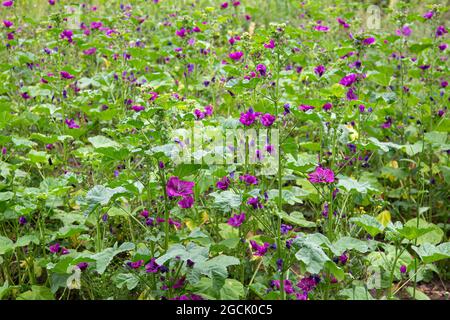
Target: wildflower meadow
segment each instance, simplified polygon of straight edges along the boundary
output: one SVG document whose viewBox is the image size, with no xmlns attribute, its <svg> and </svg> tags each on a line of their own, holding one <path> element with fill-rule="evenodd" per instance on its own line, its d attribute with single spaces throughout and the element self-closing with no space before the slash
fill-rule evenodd
<svg viewBox="0 0 450 320">
<path fill-rule="evenodd" d="M 450 15 L 447 1 L 231 0 L 78 0 L 1 0 L 0 9 L 0 299 L 15 300 L 449 300 L 450 250 L 449 75 L 448 23 Z"/>
</svg>

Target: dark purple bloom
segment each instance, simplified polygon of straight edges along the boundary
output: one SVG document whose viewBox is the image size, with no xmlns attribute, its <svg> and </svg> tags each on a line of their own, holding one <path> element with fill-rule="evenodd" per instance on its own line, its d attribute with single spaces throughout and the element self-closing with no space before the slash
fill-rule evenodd
<svg viewBox="0 0 450 320">
<path fill-rule="evenodd" d="M 262 125 L 264 125 L 266 127 L 270 127 L 274 122 L 276 118 L 276 117 L 268 113 L 267 113 L 263 115 L 262 115 L 260 119 Z"/>
<path fill-rule="evenodd" d="M 10 7 L 15 3 L 11 0 L 7 0 L 9 1 L 5 1 L 1 4 L 5 7 Z"/>
<path fill-rule="evenodd" d="M 352 100 L 357 100 L 358 98 L 358 97 L 354 91 L 353 88 L 349 88 L 348 92 L 347 90 L 346 96 L 347 100 L 351 101 Z"/>
<path fill-rule="evenodd" d="M 81 262 L 77 264 L 77 266 L 80 270 L 84 270 L 87 269 L 87 268 L 89 264 L 86 262 Z"/>
<path fill-rule="evenodd" d="M 354 84 L 357 80 L 357 75 L 355 73 L 351 73 L 342 78 L 339 83 L 340 84 L 344 86 L 349 87 Z"/>
<path fill-rule="evenodd" d="M 327 168 L 317 167 L 315 171 L 309 174 L 308 175 L 308 180 L 312 183 L 331 183 L 335 181 L 334 173 L 331 169 Z"/>
<path fill-rule="evenodd" d="M 246 217 L 245 215 L 246 214 L 242 212 L 241 214 L 235 214 L 228 220 L 227 224 L 234 227 L 238 227 L 244 222 Z"/>
<path fill-rule="evenodd" d="M 243 53 L 239 51 L 237 52 L 233 52 L 229 54 L 229 58 L 231 58 L 233 60 L 237 61 L 241 59 L 243 55 Z"/>
<path fill-rule="evenodd" d="M 401 28 L 403 29 L 400 29 L 396 30 L 396 34 L 399 36 L 403 36 L 407 37 L 411 35 L 412 31 L 410 27 L 406 25 Z"/>
<path fill-rule="evenodd" d="M 91 55 L 95 54 L 97 49 L 94 47 L 87 49 L 83 51 L 83 54 L 87 55 Z"/>
<path fill-rule="evenodd" d="M 193 192 L 192 188 L 193 188 L 195 184 L 194 182 L 184 181 L 181 180 L 177 177 L 170 177 L 167 183 L 166 188 L 166 189 L 168 196 L 172 197 L 176 197 L 180 196 L 182 197 L 187 196 L 193 194 Z"/>
<path fill-rule="evenodd" d="M 192 207 L 194 202 L 194 198 L 193 197 L 189 195 L 190 196 L 184 196 L 178 203 L 179 207 L 185 209 L 190 208 Z"/>
<path fill-rule="evenodd" d="M 305 112 L 309 110 L 312 110 L 316 107 L 312 106 L 303 104 L 299 106 L 298 109 Z"/>
<path fill-rule="evenodd" d="M 59 252 L 61 248 L 59 243 L 55 243 L 54 245 L 49 246 L 49 249 L 51 253 L 57 253 Z"/>
<path fill-rule="evenodd" d="M 286 234 L 291 230 L 294 228 L 291 225 L 281 224 L 281 229 L 280 227 L 281 234 L 285 235 Z"/>
<path fill-rule="evenodd" d="M 407 272 L 407 268 L 406 265 L 401 265 L 400 268 L 400 272 L 403 274 Z"/>
<path fill-rule="evenodd" d="M 61 71 L 60 73 L 61 77 L 61 79 L 72 79 L 75 77 L 68 72 L 66 71 Z"/>
<path fill-rule="evenodd" d="M 141 267 L 144 263 L 144 261 L 143 260 L 139 260 L 135 262 L 128 262 L 127 264 L 130 268 L 135 269 L 137 269 Z"/>
<path fill-rule="evenodd" d="M 256 68 L 256 72 L 257 71 L 259 72 L 261 76 L 265 76 L 266 74 L 266 66 L 263 64 L 258 64 Z"/>
<path fill-rule="evenodd" d="M 246 126 L 249 126 L 254 123 L 254 122 L 256 118 L 259 114 L 254 112 L 253 109 L 250 108 L 247 112 L 243 113 L 240 114 L 240 118 L 239 121 Z"/>
<path fill-rule="evenodd" d="M 65 122 L 70 129 L 77 129 L 81 127 L 72 119 L 66 119 Z"/>
<path fill-rule="evenodd" d="M 158 273 L 156 272 L 160 271 L 160 265 L 156 263 L 156 259 L 154 258 L 152 258 L 145 266 L 146 272 L 149 273 Z"/>
<path fill-rule="evenodd" d="M 320 78 L 323 75 L 326 70 L 326 68 L 322 65 L 318 65 L 320 66 L 316 66 L 314 69 L 314 71 Z"/>
<path fill-rule="evenodd" d="M 270 39 L 269 43 L 265 44 L 264 43 L 264 47 L 268 49 L 272 49 L 275 48 L 275 43 L 273 39 Z"/>
<path fill-rule="evenodd" d="M 247 200 L 247 204 L 251 205 L 253 208 L 254 209 L 259 209 L 263 208 L 263 206 L 260 202 L 258 197 L 251 197 Z"/>
<path fill-rule="evenodd" d="M 443 51 L 447 49 L 448 47 L 449 46 L 445 43 L 443 43 L 438 46 L 441 51 Z"/>
<path fill-rule="evenodd" d="M 255 256 L 263 256 L 267 253 L 268 247 L 269 249 L 270 244 L 266 242 L 262 245 L 258 245 L 254 240 L 250 240 L 250 243 L 252 248 L 255 252 L 252 254 Z"/>
<path fill-rule="evenodd" d="M 23 226 L 24 225 L 27 223 L 27 220 L 25 216 L 20 216 L 18 222 L 19 220 L 19 224 Z"/>
<path fill-rule="evenodd" d="M 423 16 L 423 18 L 428 19 L 430 19 L 434 16 L 434 12 L 433 11 L 430 11 L 426 12 Z"/>
<path fill-rule="evenodd" d="M 447 33 L 448 33 L 448 32 L 445 27 L 446 26 L 441 26 L 443 25 L 439 26 L 438 26 L 436 30 L 436 37 L 438 37 L 442 36 Z"/>
<path fill-rule="evenodd" d="M 254 176 L 247 174 L 245 174 L 239 177 L 240 180 L 245 182 L 248 185 L 257 185 L 258 183 L 258 179 Z"/>
<path fill-rule="evenodd" d="M 230 184 L 230 180 L 227 176 L 223 176 L 216 184 L 216 187 L 221 190 L 227 190 Z"/>
<path fill-rule="evenodd" d="M 13 26 L 13 22 L 12 22 L 8 20 L 3 20 L 3 23 L 6 28 L 8 28 L 12 26 Z"/>
<path fill-rule="evenodd" d="M 375 39 L 374 37 L 370 37 L 365 39 L 361 42 L 365 45 L 370 45 L 374 43 L 375 43 Z"/>
</svg>

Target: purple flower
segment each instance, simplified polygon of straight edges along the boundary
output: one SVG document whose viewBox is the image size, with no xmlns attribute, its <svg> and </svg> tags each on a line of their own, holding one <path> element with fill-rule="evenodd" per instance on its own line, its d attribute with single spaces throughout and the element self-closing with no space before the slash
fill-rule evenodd
<svg viewBox="0 0 450 320">
<path fill-rule="evenodd" d="M 224 9 L 226 9 L 228 6 L 228 2 L 225 2 L 221 4 L 221 8 Z"/>
<path fill-rule="evenodd" d="M 81 127 L 72 119 L 68 119 L 66 118 L 65 122 L 70 129 L 77 129 Z"/>
<path fill-rule="evenodd" d="M 323 32 L 327 32 L 329 31 L 329 27 L 328 26 L 318 25 L 319 26 L 315 26 L 314 29 L 317 31 Z"/>
<path fill-rule="evenodd" d="M 306 278 L 302 278 L 297 284 L 297 287 L 301 289 L 304 293 L 307 293 L 311 291 L 316 287 L 317 283 L 314 277 L 304 277 Z"/>
<path fill-rule="evenodd" d="M 264 47 L 268 49 L 272 49 L 275 48 L 275 43 L 273 39 L 270 39 L 269 43 L 265 44 L 264 43 Z"/>
<path fill-rule="evenodd" d="M 213 106 L 211 105 L 207 105 L 207 107 L 206 105 L 204 109 L 205 111 L 205 115 L 210 116 L 212 116 L 213 112 Z"/>
<path fill-rule="evenodd" d="M 326 70 L 326 68 L 322 65 L 318 65 L 320 66 L 316 66 L 314 69 L 314 71 L 320 78 L 323 75 Z"/>
<path fill-rule="evenodd" d="M 443 51 L 447 49 L 448 47 L 449 46 L 445 43 L 443 43 L 438 46 L 441 51 Z"/>
<path fill-rule="evenodd" d="M 254 209 L 262 209 L 263 207 L 263 206 L 260 202 L 258 197 L 251 197 L 247 200 L 247 204 L 251 205 L 253 208 Z"/>
<path fill-rule="evenodd" d="M 430 67 L 430 65 L 422 65 L 418 67 L 424 71 L 429 69 Z"/>
<path fill-rule="evenodd" d="M 243 113 L 240 114 L 240 118 L 239 120 L 243 125 L 248 126 L 249 126 L 254 123 L 254 122 L 256 118 L 259 114 L 254 112 L 253 109 L 250 108 L 247 112 Z"/>
<path fill-rule="evenodd" d="M 145 265 L 145 268 L 147 273 L 157 273 L 160 269 L 160 265 L 157 263 L 155 258 L 152 258 L 149 262 L 149 263 Z"/>
<path fill-rule="evenodd" d="M 303 104 L 299 106 L 298 109 L 305 112 L 309 110 L 311 110 L 315 108 L 314 106 L 306 105 Z"/>
<path fill-rule="evenodd" d="M 240 180 L 245 182 L 247 186 L 248 185 L 257 185 L 258 183 L 258 179 L 254 176 L 247 174 L 245 174 L 239 177 Z"/>
<path fill-rule="evenodd" d="M 237 52 L 233 52 L 229 54 L 229 58 L 231 58 L 233 60 L 237 61 L 241 59 L 243 55 L 243 53 L 239 51 Z"/>
<path fill-rule="evenodd" d="M 446 88 L 448 85 L 448 81 L 442 81 L 440 84 L 442 88 Z"/>
<path fill-rule="evenodd" d="M 351 101 L 352 100 L 357 100 L 358 98 L 358 97 L 354 91 L 353 88 L 349 88 L 348 92 L 347 90 L 346 96 L 347 100 Z"/>
<path fill-rule="evenodd" d="M 252 254 L 255 256 L 264 256 L 270 246 L 270 244 L 266 242 L 262 245 L 258 245 L 254 240 L 250 240 L 250 243 L 252 248 L 255 252 Z"/>
<path fill-rule="evenodd" d="M 60 35 L 60 38 L 63 39 L 67 39 L 69 43 L 72 43 L 73 42 L 72 38 L 73 34 L 73 31 L 68 29 L 64 30 Z"/>
<path fill-rule="evenodd" d="M 396 30 L 396 34 L 399 36 L 403 36 L 407 37 L 411 35 L 412 31 L 410 27 L 406 25 L 405 25 L 400 29 Z"/>
<path fill-rule="evenodd" d="M 281 224 L 280 230 L 281 234 L 285 235 L 286 234 L 291 230 L 293 229 L 293 227 L 289 225 L 283 224 Z"/>
<path fill-rule="evenodd" d="M 27 223 L 27 220 L 25 216 L 20 216 L 18 222 L 19 220 L 19 224 L 23 226 L 24 225 Z"/>
<path fill-rule="evenodd" d="M 195 109 L 194 112 L 194 114 L 197 120 L 203 119 L 205 117 L 205 113 L 198 109 Z"/>
<path fill-rule="evenodd" d="M 4 1 L 2 5 L 5 7 L 11 7 L 14 3 L 13 1 L 9 0 L 8 1 Z"/>
<path fill-rule="evenodd" d="M 103 25 L 103 23 L 99 21 L 98 22 L 96 21 L 92 22 L 91 21 L 90 28 L 93 29 L 100 29 Z"/>
<path fill-rule="evenodd" d="M 428 19 L 430 19 L 434 16 L 434 12 L 433 11 L 430 11 L 426 12 L 423 16 L 423 18 Z"/>
<path fill-rule="evenodd" d="M 61 71 L 60 73 L 61 77 L 61 79 L 72 79 L 75 77 L 68 72 L 66 71 Z"/>
<path fill-rule="evenodd" d="M 87 269 L 87 268 L 89 264 L 86 262 L 81 262 L 77 264 L 77 266 L 80 270 L 84 270 Z"/>
<path fill-rule="evenodd" d="M 140 216 L 145 217 L 143 218 L 148 218 L 149 214 L 149 211 L 145 209 L 144 210 L 140 212 Z"/>
<path fill-rule="evenodd" d="M 337 18 L 338 23 L 346 29 L 350 27 L 351 26 L 347 23 L 341 18 Z"/>
<path fill-rule="evenodd" d="M 259 72 L 261 76 L 265 76 L 266 74 L 266 66 L 263 64 L 258 64 L 256 68 L 256 72 L 257 71 Z"/>
<path fill-rule="evenodd" d="M 227 176 L 223 176 L 216 184 L 216 187 L 221 190 L 227 190 L 230 184 L 230 180 Z"/>
<path fill-rule="evenodd" d="M 345 252 L 340 256 L 339 255 L 339 260 L 344 266 L 348 260 L 348 256 Z"/>
<path fill-rule="evenodd" d="M 308 175 L 308 180 L 312 183 L 331 183 L 335 181 L 334 173 L 331 169 L 327 168 L 323 168 L 319 166 L 320 167 L 317 167 L 315 171 L 309 174 Z"/>
<path fill-rule="evenodd" d="M 173 197 L 177 197 L 179 196 L 184 197 L 193 194 L 193 190 L 192 189 L 196 183 L 187 181 L 183 181 L 178 178 L 173 176 L 169 178 L 168 183 L 167 181 L 166 189 L 168 196 Z"/>
<path fill-rule="evenodd" d="M 323 110 L 327 111 L 331 109 L 332 108 L 332 104 L 328 102 L 326 103 L 322 106 Z"/>
<path fill-rule="evenodd" d="M 57 253 L 59 252 L 61 248 L 59 243 L 55 243 L 54 245 L 49 246 L 49 249 L 51 253 Z"/>
<path fill-rule="evenodd" d="M 163 161 L 160 161 L 159 160 L 158 165 L 160 169 L 164 169 L 165 167 L 165 165 Z"/>
<path fill-rule="evenodd" d="M 357 80 L 357 75 L 355 73 L 351 73 L 342 78 L 339 83 L 340 84 L 344 86 L 349 87 L 354 84 Z"/>
<path fill-rule="evenodd" d="M 13 22 L 12 22 L 8 20 L 3 20 L 3 23 L 6 28 L 8 28 L 12 26 L 13 26 Z"/>
<path fill-rule="evenodd" d="M 274 122 L 276 118 L 276 117 L 268 113 L 262 115 L 260 119 L 261 124 L 266 127 L 270 127 Z"/>
<path fill-rule="evenodd" d="M 128 262 L 127 264 L 130 268 L 134 269 L 138 269 L 139 268 L 144 264 L 144 260 L 139 260 L 135 262 Z"/>
<path fill-rule="evenodd" d="M 406 265 L 401 265 L 400 268 L 400 272 L 403 274 L 407 272 L 407 268 Z"/>
<path fill-rule="evenodd" d="M 185 28 L 182 28 L 178 30 L 174 33 L 178 36 L 182 38 L 184 38 L 186 36 L 187 32 Z"/>
<path fill-rule="evenodd" d="M 361 42 L 365 45 L 370 45 L 374 43 L 375 43 L 375 39 L 374 37 L 370 37 L 365 39 Z"/>
<path fill-rule="evenodd" d="M 392 125 L 392 119 L 389 117 L 388 117 L 385 122 L 381 125 L 381 128 L 386 129 L 390 128 Z"/>
<path fill-rule="evenodd" d="M 184 196 L 178 203 L 179 207 L 185 209 L 190 208 L 192 207 L 194 202 L 194 198 L 193 197 L 189 195 L 190 196 Z"/>
<path fill-rule="evenodd" d="M 87 55 L 91 55 L 95 54 L 97 49 L 94 47 L 87 49 L 83 51 L 83 54 Z"/>
<path fill-rule="evenodd" d="M 227 224 L 234 227 L 238 227 L 244 222 L 246 217 L 244 212 L 240 214 L 235 214 L 228 220 Z"/>
<path fill-rule="evenodd" d="M 56 1 L 57 0 L 48 0 L 49 5 L 53 5 L 51 6 L 55 5 Z"/>
<path fill-rule="evenodd" d="M 131 107 L 135 112 L 139 112 L 144 110 L 145 108 L 144 106 L 138 105 L 134 105 Z"/>
<path fill-rule="evenodd" d="M 7 148 L 5 147 L 3 147 L 1 151 L 2 153 L 2 155 L 6 155 L 7 153 Z"/>
<path fill-rule="evenodd" d="M 439 26 L 438 26 L 436 30 L 436 37 L 439 37 L 444 35 L 444 34 L 448 33 L 445 27 L 446 26 L 441 26 L 443 25 Z"/>
</svg>

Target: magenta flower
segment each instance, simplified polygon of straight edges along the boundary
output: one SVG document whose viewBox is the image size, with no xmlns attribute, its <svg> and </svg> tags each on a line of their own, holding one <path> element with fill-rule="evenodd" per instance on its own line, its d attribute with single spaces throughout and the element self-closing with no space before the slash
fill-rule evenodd
<svg viewBox="0 0 450 320">
<path fill-rule="evenodd" d="M 258 179 L 254 176 L 247 174 L 245 174 L 241 176 L 238 178 L 242 181 L 246 183 L 246 185 L 257 185 L 258 183 Z"/>
<path fill-rule="evenodd" d="M 259 113 L 255 113 L 251 107 L 247 112 L 243 113 L 241 113 L 239 121 L 244 125 L 247 126 L 249 126 L 254 123 L 255 120 Z"/>
<path fill-rule="evenodd" d="M 337 18 L 338 23 L 346 29 L 350 27 L 351 26 L 347 23 L 341 18 Z"/>
<path fill-rule="evenodd" d="M 200 120 L 198 119 L 203 119 L 205 117 L 205 113 L 198 109 L 195 109 L 194 112 L 194 114 L 196 118 L 196 119 Z"/>
<path fill-rule="evenodd" d="M 60 35 L 60 38 L 63 39 L 67 39 L 69 43 L 72 43 L 73 42 L 72 38 L 73 34 L 73 31 L 68 29 L 64 30 Z"/>
<path fill-rule="evenodd" d="M 311 110 L 315 108 L 314 106 L 306 105 L 303 104 L 299 106 L 298 109 L 305 112 L 309 110 Z"/>
<path fill-rule="evenodd" d="M 319 26 L 315 26 L 314 29 L 317 31 L 323 32 L 327 32 L 329 31 L 329 27 L 328 26 L 318 25 Z"/>
<path fill-rule="evenodd" d="M 97 49 L 94 47 L 87 49 L 83 51 L 83 54 L 87 55 L 91 55 L 95 54 Z"/>
<path fill-rule="evenodd" d="M 61 71 L 60 73 L 61 77 L 61 79 L 72 79 L 75 77 L 68 72 L 66 71 Z"/>
<path fill-rule="evenodd" d="M 230 179 L 226 176 L 225 176 L 219 180 L 216 184 L 216 187 L 221 190 L 227 190 L 230 184 Z"/>
<path fill-rule="evenodd" d="M 375 39 L 374 37 L 370 37 L 365 39 L 361 42 L 365 45 L 370 45 L 374 43 L 375 43 Z"/>
<path fill-rule="evenodd" d="M 309 174 L 308 175 L 308 180 L 312 183 L 331 183 L 335 181 L 334 172 L 330 169 L 326 168 L 322 168 L 321 166 L 317 167 L 315 171 Z"/>
<path fill-rule="evenodd" d="M 262 245 L 258 245 L 254 240 L 250 240 L 250 243 L 252 248 L 255 252 L 252 254 L 255 256 L 263 256 L 267 253 L 268 247 L 269 249 L 270 244 L 266 242 Z"/>
<path fill-rule="evenodd" d="M 228 2 L 225 2 L 221 4 L 221 8 L 224 9 L 226 9 L 228 6 Z"/>
<path fill-rule="evenodd" d="M 139 261 L 132 262 L 128 262 L 127 264 L 130 268 L 135 269 L 137 269 L 143 266 L 144 262 L 144 260 L 137 260 Z"/>
<path fill-rule="evenodd" d="M 12 22 L 8 20 L 3 20 L 3 23 L 6 28 L 8 28 L 12 26 L 13 26 L 13 22 Z"/>
<path fill-rule="evenodd" d="M 231 58 L 233 60 L 237 61 L 241 59 L 243 55 L 243 53 L 239 51 L 235 52 L 233 52 L 229 54 L 229 58 Z"/>
<path fill-rule="evenodd" d="M 272 49 L 275 48 L 275 43 L 273 39 L 270 39 L 269 43 L 265 44 L 264 43 L 264 47 L 268 49 Z"/>
<path fill-rule="evenodd" d="M 244 212 L 240 214 L 235 214 L 228 220 L 227 224 L 234 227 L 238 227 L 244 222 L 246 217 Z"/>
<path fill-rule="evenodd" d="M 340 84 L 344 86 L 349 87 L 354 84 L 357 80 L 357 75 L 353 73 L 351 73 L 342 78 L 339 83 Z"/>
<path fill-rule="evenodd" d="M 19 220 L 19 224 L 23 226 L 24 225 L 27 223 L 27 220 L 25 216 L 20 216 L 18 222 Z"/>
<path fill-rule="evenodd" d="M 72 119 L 66 119 L 65 122 L 70 129 L 77 129 L 81 127 Z"/>
<path fill-rule="evenodd" d="M 439 26 L 438 26 L 436 30 L 436 37 L 438 37 L 442 36 L 447 33 L 448 33 L 448 32 L 445 27 L 446 26 L 441 26 L 443 25 Z"/>
<path fill-rule="evenodd" d="M 157 273 L 160 269 L 160 265 L 157 263 L 155 258 L 152 258 L 145 266 L 146 272 L 149 273 Z"/>
<path fill-rule="evenodd" d="M 323 110 L 327 111 L 331 109 L 332 108 L 332 104 L 328 102 L 326 103 L 322 106 Z"/>
<path fill-rule="evenodd" d="M 213 106 L 211 105 L 207 105 L 207 107 L 206 105 L 204 109 L 205 111 L 205 115 L 210 116 L 212 116 L 213 112 Z"/>
<path fill-rule="evenodd" d="M 358 98 L 358 97 L 354 91 L 353 88 L 349 88 L 349 89 L 346 94 L 346 96 L 347 100 L 351 101 L 353 100 L 357 100 Z"/>
<path fill-rule="evenodd" d="M 253 208 L 254 209 L 262 209 L 263 207 L 263 206 L 260 202 L 258 197 L 251 197 L 247 200 L 247 204 L 251 205 Z"/>
<path fill-rule="evenodd" d="M 11 7 L 14 3 L 13 1 L 9 0 L 8 1 L 4 1 L 2 5 L 5 7 Z"/>
<path fill-rule="evenodd" d="M 145 209 L 144 210 L 140 212 L 140 215 L 145 218 L 147 219 L 149 215 L 149 211 Z"/>
<path fill-rule="evenodd" d="M 423 16 L 423 18 L 428 19 L 430 19 L 434 16 L 434 12 L 433 11 L 430 11 L 426 12 Z"/>
<path fill-rule="evenodd" d="M 194 182 L 184 181 L 181 180 L 177 177 L 174 176 L 169 178 L 168 183 L 167 181 L 166 189 L 168 196 L 173 197 L 177 197 L 179 196 L 184 197 L 193 194 L 193 192 L 192 188 L 193 188 L 195 184 Z"/>
<path fill-rule="evenodd" d="M 270 127 L 274 122 L 276 118 L 276 117 L 268 113 L 262 115 L 260 119 L 261 124 L 266 127 Z"/>
<path fill-rule="evenodd" d="M 186 36 L 187 32 L 185 28 L 180 28 L 182 29 L 178 30 L 175 32 L 177 36 L 182 37 L 180 38 L 184 38 Z"/>
<path fill-rule="evenodd" d="M 322 65 L 318 65 L 320 66 L 316 66 L 314 69 L 314 71 L 320 78 L 323 75 L 326 70 L 326 68 Z"/>
<path fill-rule="evenodd" d="M 59 243 L 55 243 L 54 245 L 49 246 L 49 249 L 51 253 L 58 253 L 60 251 L 61 247 Z"/>
<path fill-rule="evenodd" d="M 191 208 L 192 207 L 194 203 L 194 199 L 193 197 L 189 195 L 190 196 L 184 196 L 178 203 L 179 207 L 183 209 Z"/>
<path fill-rule="evenodd" d="M 134 105 L 131 107 L 135 112 L 139 112 L 144 110 L 145 108 L 144 106 L 138 105 Z"/>
<path fill-rule="evenodd" d="M 448 47 L 449 46 L 445 43 L 443 43 L 438 46 L 441 51 L 443 51 L 447 49 Z"/>
<path fill-rule="evenodd" d="M 258 71 L 259 72 L 261 76 L 265 76 L 266 74 L 266 66 L 263 64 L 258 64 L 256 67 L 256 71 Z"/>
<path fill-rule="evenodd" d="M 48 0 L 49 5 L 55 5 L 56 1 L 57 0 Z"/>
<path fill-rule="evenodd" d="M 406 265 L 401 265 L 400 268 L 400 272 L 403 274 L 407 272 L 407 268 Z"/>
<path fill-rule="evenodd" d="M 412 31 L 410 27 L 406 25 L 401 28 L 403 29 L 400 29 L 396 30 L 396 34 L 399 36 L 403 36 L 407 37 L 411 35 Z"/>
</svg>

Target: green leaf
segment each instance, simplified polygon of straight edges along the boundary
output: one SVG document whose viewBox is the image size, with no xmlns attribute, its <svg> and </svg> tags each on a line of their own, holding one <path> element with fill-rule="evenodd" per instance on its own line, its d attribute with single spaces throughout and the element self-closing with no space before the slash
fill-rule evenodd
<svg viewBox="0 0 450 320">
<path fill-rule="evenodd" d="M 5 192 L 1 192 L 0 195 L 0 202 L 3 202 L 11 200 L 14 196 L 14 193 L 9 191 Z"/>
<path fill-rule="evenodd" d="M 321 247 L 315 243 L 308 241 L 298 242 L 300 248 L 295 255 L 296 259 L 305 263 L 306 271 L 315 274 L 320 273 L 324 266 L 326 262 L 330 260 Z"/>
<path fill-rule="evenodd" d="M 106 137 L 97 135 L 99 136 L 96 136 L 88 138 L 88 141 L 93 145 L 95 149 L 104 148 L 108 148 L 110 147 L 118 149 L 122 146 L 121 145 L 113 140 L 110 139 Z"/>
<path fill-rule="evenodd" d="M 135 248 L 135 244 L 128 242 L 124 242 L 118 249 L 116 243 L 113 248 L 108 248 L 102 251 L 91 256 L 91 258 L 95 260 L 96 262 L 96 269 L 95 269 L 99 274 L 103 274 L 105 271 L 107 267 L 112 261 L 115 256 L 120 253 L 132 250 Z"/>
<path fill-rule="evenodd" d="M 2 300 L 5 296 L 6 298 L 9 292 L 9 285 L 7 279 L 2 286 L 0 288 L 0 300 Z"/>
<path fill-rule="evenodd" d="M 450 242 L 446 242 L 441 244 L 442 245 L 437 246 L 427 243 L 422 244 L 420 247 L 412 246 L 413 250 L 417 252 L 421 259 L 425 263 L 430 263 L 450 258 Z"/>
<path fill-rule="evenodd" d="M 374 299 L 366 288 L 362 286 L 356 286 L 354 287 L 341 290 L 340 293 L 342 296 L 347 297 L 347 300 L 374 300 Z"/>
<path fill-rule="evenodd" d="M 311 227 L 316 227 L 316 223 L 309 221 L 304 218 L 303 214 L 297 211 L 294 211 L 289 214 L 283 211 L 277 213 L 285 222 L 299 226 L 304 227 L 310 228 Z"/>
<path fill-rule="evenodd" d="M 358 192 L 359 193 L 366 193 L 369 191 L 376 191 L 376 187 L 375 189 L 368 181 L 358 181 L 350 177 L 347 177 L 342 175 L 338 175 L 339 183 L 338 181 L 337 187 L 341 187 L 350 192 L 350 191 L 354 190 Z"/>
<path fill-rule="evenodd" d="M 112 198 L 123 194 L 127 193 L 127 190 L 125 188 L 121 187 L 112 188 L 106 187 L 102 185 L 97 185 L 87 192 L 86 198 L 87 202 L 92 205 L 99 204 L 104 206 L 108 204 Z"/>
<path fill-rule="evenodd" d="M 126 286 L 128 290 L 132 290 L 137 286 L 139 282 L 139 278 L 134 275 L 130 273 L 120 273 L 115 277 L 114 281 L 115 283 L 117 288 L 122 289 L 126 284 Z"/>
<path fill-rule="evenodd" d="M 11 251 L 14 250 L 14 244 L 12 240 L 8 238 L 1 236 L 0 237 L 0 255 L 2 255 Z"/>
<path fill-rule="evenodd" d="M 444 236 L 443 230 L 436 225 L 428 222 L 422 219 L 419 219 L 419 225 L 417 229 L 417 222 L 416 217 L 406 222 L 402 230 L 398 231 L 409 240 L 417 239 L 416 245 L 419 245 L 427 243 L 433 244 L 437 244 L 441 242 Z"/>
<path fill-rule="evenodd" d="M 30 243 L 39 244 L 39 239 L 36 235 L 30 234 L 29 235 L 25 235 L 18 238 L 15 244 L 15 247 L 19 247 L 28 246 Z"/>
<path fill-rule="evenodd" d="M 244 296 L 244 287 L 240 281 L 233 279 L 226 279 L 224 284 L 220 290 L 220 300 L 238 300 L 242 297 Z"/>
<path fill-rule="evenodd" d="M 340 255 L 346 251 L 350 250 L 354 250 L 357 251 L 361 253 L 365 253 L 369 251 L 369 247 L 367 243 L 367 241 L 363 241 L 355 238 L 349 237 L 343 237 L 338 240 L 334 242 L 331 248 L 334 254 L 336 255 Z"/>
<path fill-rule="evenodd" d="M 54 296 L 50 289 L 46 287 L 42 286 L 33 285 L 31 289 L 31 290 L 21 293 L 17 298 L 17 300 L 55 300 Z"/>
<path fill-rule="evenodd" d="M 225 190 L 227 191 L 218 192 L 214 192 L 209 195 L 213 197 L 214 197 L 214 201 L 212 205 L 213 207 L 222 211 L 226 213 L 235 210 L 239 209 L 240 206 L 242 202 L 242 196 L 239 194 L 237 194 L 230 190 Z"/>
<path fill-rule="evenodd" d="M 353 222 L 357 225 L 361 227 L 368 233 L 373 237 L 382 232 L 384 228 L 382 224 L 374 217 L 365 214 L 359 217 L 354 217 L 349 220 Z"/>
<path fill-rule="evenodd" d="M 415 292 L 415 296 L 416 300 L 430 300 L 430 298 L 424 293 L 418 289 L 416 288 Z M 406 287 L 406 292 L 410 295 L 411 299 L 414 295 L 414 288 L 412 287 Z"/>
</svg>

